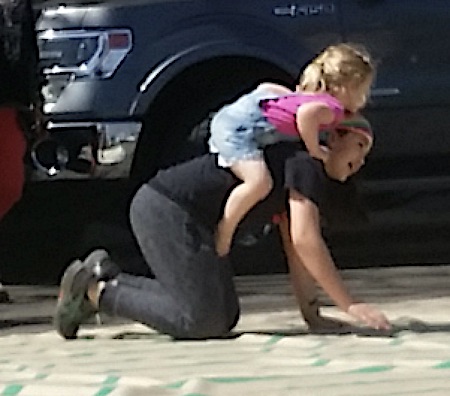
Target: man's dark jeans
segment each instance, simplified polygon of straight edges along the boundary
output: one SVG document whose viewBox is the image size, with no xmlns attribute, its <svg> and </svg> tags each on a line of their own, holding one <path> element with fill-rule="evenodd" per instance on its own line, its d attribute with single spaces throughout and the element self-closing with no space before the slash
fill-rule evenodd
<svg viewBox="0 0 450 396">
<path fill-rule="evenodd" d="M 148 325 L 158 331 L 177 338 L 198 339 L 224 336 L 235 326 L 239 317 L 239 304 L 233 280 L 232 268 L 228 259 L 220 259 L 214 251 L 213 233 L 200 224 L 185 210 L 168 198 L 144 184 L 136 194 L 131 205 L 130 214 L 132 228 L 146 261 L 155 275 L 155 279 L 124 274 L 119 275 L 116 281 L 108 282 L 100 300 L 100 307 L 103 311 Z"/>
</svg>

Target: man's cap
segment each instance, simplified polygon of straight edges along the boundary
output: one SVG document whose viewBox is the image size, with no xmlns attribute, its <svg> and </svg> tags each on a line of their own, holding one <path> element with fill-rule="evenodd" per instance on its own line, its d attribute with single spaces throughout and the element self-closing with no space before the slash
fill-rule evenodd
<svg viewBox="0 0 450 396">
<path fill-rule="evenodd" d="M 345 118 L 338 123 L 335 128 L 337 130 L 350 132 L 354 133 L 358 133 L 364 135 L 369 141 L 370 145 L 373 145 L 374 136 L 372 128 L 369 122 L 366 118 L 359 114 L 355 115 Z"/>
</svg>

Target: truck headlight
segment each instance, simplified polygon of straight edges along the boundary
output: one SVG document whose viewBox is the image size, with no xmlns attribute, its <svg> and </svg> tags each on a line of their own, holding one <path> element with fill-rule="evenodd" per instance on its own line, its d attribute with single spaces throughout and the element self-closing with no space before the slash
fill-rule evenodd
<svg viewBox="0 0 450 396">
<path fill-rule="evenodd" d="M 56 31 L 51 29 L 38 33 L 38 40 L 41 65 L 44 75 L 54 75 L 69 74 L 75 77 L 87 77 L 104 79 L 111 77 L 120 65 L 132 48 L 132 35 L 130 30 L 126 29 L 91 30 L 58 30 Z"/>
</svg>

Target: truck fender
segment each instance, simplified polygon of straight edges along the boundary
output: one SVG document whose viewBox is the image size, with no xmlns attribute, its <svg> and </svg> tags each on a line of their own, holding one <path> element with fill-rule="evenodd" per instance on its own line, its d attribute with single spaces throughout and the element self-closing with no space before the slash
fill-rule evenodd
<svg viewBox="0 0 450 396">
<path fill-rule="evenodd" d="M 138 88 L 138 92 L 135 97 L 130 106 L 129 111 L 129 116 L 138 116 L 144 114 L 152 101 L 164 88 L 167 83 L 185 69 L 200 62 L 223 56 L 234 56 L 251 57 L 271 63 L 286 71 L 289 75 L 296 76 L 298 73 L 298 65 L 288 61 L 277 54 L 256 46 L 249 45 L 231 40 L 223 39 L 196 44 L 180 51 L 168 57 L 147 73 Z"/>
</svg>

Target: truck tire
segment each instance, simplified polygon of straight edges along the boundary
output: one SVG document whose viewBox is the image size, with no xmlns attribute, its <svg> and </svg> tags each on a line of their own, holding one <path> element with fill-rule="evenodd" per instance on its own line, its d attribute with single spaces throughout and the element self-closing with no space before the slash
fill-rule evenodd
<svg viewBox="0 0 450 396">
<path fill-rule="evenodd" d="M 137 146 L 131 174 L 132 179 L 142 182 L 155 174 L 158 170 L 194 157 L 207 151 L 206 141 L 208 121 L 212 114 L 224 104 L 232 101 L 244 92 L 249 90 L 259 82 L 268 80 L 275 81 L 291 86 L 295 85 L 292 76 L 270 64 L 253 59 L 227 57 L 223 58 L 210 60 L 190 67 L 171 80 L 152 102 L 147 111 L 143 120 L 143 128 Z"/>
</svg>

